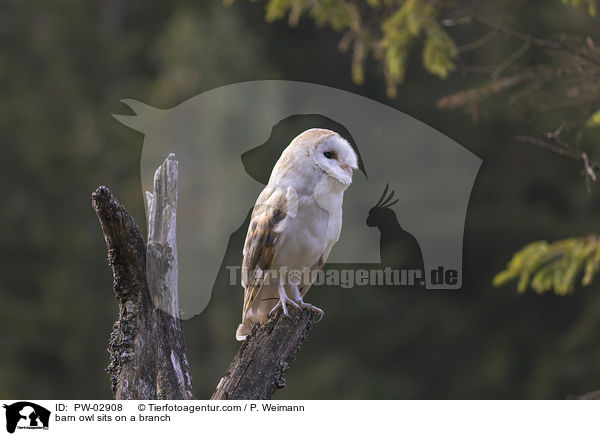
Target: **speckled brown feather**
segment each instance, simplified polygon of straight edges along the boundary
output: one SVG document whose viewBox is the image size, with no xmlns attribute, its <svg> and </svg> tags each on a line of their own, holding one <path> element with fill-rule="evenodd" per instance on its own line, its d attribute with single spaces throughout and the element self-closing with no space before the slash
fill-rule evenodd
<svg viewBox="0 0 600 436">
<path fill-rule="evenodd" d="M 242 316 L 242 322 L 247 313 L 254 303 L 267 276 L 255 277 L 253 273 L 258 270 L 265 271 L 270 269 L 277 252 L 277 242 L 280 235 L 276 230 L 276 226 L 286 219 L 287 201 L 286 192 L 279 190 L 273 191 L 263 191 L 258 198 L 252 214 L 250 224 L 244 245 L 242 269 L 245 273 L 241 276 L 248 279 L 242 282 L 245 289 Z"/>
</svg>

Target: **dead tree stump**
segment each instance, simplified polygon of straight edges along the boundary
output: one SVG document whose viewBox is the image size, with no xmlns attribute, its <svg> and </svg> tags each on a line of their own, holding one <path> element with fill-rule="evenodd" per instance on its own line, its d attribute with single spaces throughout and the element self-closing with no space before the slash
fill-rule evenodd
<svg viewBox="0 0 600 436">
<path fill-rule="evenodd" d="M 119 319 L 114 324 L 109 343 L 110 364 L 107 369 L 115 399 L 194 399 L 191 373 L 186 353 L 182 324 L 179 314 L 177 276 L 176 215 L 178 165 L 174 154 L 170 154 L 155 173 L 153 193 L 146 192 L 148 215 L 148 240 L 146 244 L 133 218 L 106 187 L 100 186 L 92 195 L 92 203 L 100 222 L 108 250 L 108 257 L 113 273 L 113 290 L 119 305 Z M 241 346 L 211 399 L 270 399 L 273 392 L 285 385 L 284 373 L 289 368 L 315 320 L 315 313 L 307 309 L 298 310 L 290 309 L 291 318 L 285 317 L 281 311 L 262 326 L 256 326 Z"/>
<path fill-rule="evenodd" d="M 101 186 L 93 194 L 93 207 L 98 215 L 108 248 L 108 258 L 113 271 L 113 289 L 119 305 L 119 320 L 114 324 L 109 343 L 110 363 L 108 367 L 113 393 L 116 399 L 194 399 L 191 375 L 186 355 L 182 326 L 178 311 L 177 274 L 177 259 L 175 239 L 175 220 L 177 200 L 177 161 L 172 153 L 157 170 L 154 179 L 154 192 L 148 195 L 148 246 L 144 242 L 140 230 L 131 216 L 106 187 Z"/>
<path fill-rule="evenodd" d="M 289 308 L 291 318 L 287 318 L 280 309 L 274 318 L 270 319 L 262 326 L 255 325 L 251 333 L 241 346 L 225 374 L 221 379 L 211 399 L 216 400 L 268 400 L 276 390 L 284 387 L 286 382 L 283 374 L 289 369 L 302 343 L 306 340 L 308 333 L 315 321 L 316 313 L 306 308 L 300 310 Z"/>
</svg>

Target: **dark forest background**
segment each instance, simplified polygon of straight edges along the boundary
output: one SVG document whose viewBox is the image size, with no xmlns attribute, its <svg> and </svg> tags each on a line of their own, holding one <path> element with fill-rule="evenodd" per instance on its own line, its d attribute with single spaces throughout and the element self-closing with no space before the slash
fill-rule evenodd
<svg viewBox="0 0 600 436">
<path fill-rule="evenodd" d="M 442 111 L 435 104 L 442 97 L 472 85 L 476 79 L 456 73 L 443 80 L 424 71 L 418 51 L 409 55 L 406 76 L 393 99 L 387 97 L 380 62 L 367 60 L 363 86 L 352 83 L 350 54 L 338 51 L 339 33 L 305 18 L 293 29 L 284 21 L 265 22 L 264 2 L 238 1 L 226 8 L 220 1 L 62 0 L 53 2 L 2 0 L 0 18 L 0 139 L 2 146 L 0 189 L 0 398 L 112 398 L 106 373 L 108 337 L 117 313 L 103 235 L 91 205 L 91 192 L 101 184 L 108 186 L 145 229 L 144 210 L 139 173 L 143 136 L 120 125 L 110 114 L 128 112 L 118 100 L 131 97 L 165 109 L 214 87 L 247 80 L 278 79 L 305 81 L 341 88 L 393 106 L 439 130 L 484 159 L 472 193 L 464 237 L 463 290 L 446 292 L 406 291 L 399 289 L 333 289 L 311 292 L 310 302 L 325 309 L 328 316 L 313 330 L 287 377 L 287 387 L 274 398 L 315 399 L 528 398 L 559 399 L 600 388 L 600 293 L 596 282 L 565 296 L 528 292 L 518 295 L 513 284 L 495 288 L 491 280 L 521 246 L 538 239 L 554 240 L 598 232 L 599 190 L 595 183 L 588 194 L 580 165 L 566 158 L 514 140 L 521 128 L 502 98 L 491 99 L 475 120 L 463 111 Z M 184 323 L 190 362 L 199 399 L 209 397 L 238 347 L 233 335 L 238 322 L 242 299 L 242 291 L 216 294 L 204 313 Z M 510 26 L 538 35 L 571 30 L 598 36 L 598 19 L 558 1 L 505 1 L 497 6 L 514 18 Z M 485 49 L 472 56 L 489 57 Z"/>
</svg>

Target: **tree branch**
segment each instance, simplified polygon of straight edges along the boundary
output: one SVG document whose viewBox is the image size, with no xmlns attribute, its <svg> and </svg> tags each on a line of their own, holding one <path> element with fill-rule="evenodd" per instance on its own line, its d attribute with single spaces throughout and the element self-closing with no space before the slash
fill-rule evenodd
<svg viewBox="0 0 600 436">
<path fill-rule="evenodd" d="M 584 167 L 584 171 L 586 176 L 586 180 L 596 181 L 596 176 L 595 171 L 600 170 L 600 163 L 589 160 L 587 153 L 559 143 L 555 145 L 534 137 L 523 135 L 518 135 L 514 138 L 518 141 L 531 144 L 554 152 L 562 156 L 565 156 L 582 163 Z"/>
<path fill-rule="evenodd" d="M 600 57 L 591 53 L 587 50 L 583 50 L 578 46 L 567 41 L 538 38 L 491 22 L 482 17 L 476 16 L 471 16 L 472 21 L 481 24 L 498 33 L 507 37 L 525 42 L 541 48 L 552 50 L 563 50 L 595 64 L 600 64 Z"/>
<path fill-rule="evenodd" d="M 177 162 L 172 154 L 155 173 L 154 193 L 149 196 L 155 207 L 149 207 L 149 224 L 150 236 L 148 250 L 137 225 L 131 216 L 106 187 L 101 186 L 92 195 L 93 207 L 97 214 L 107 243 L 109 262 L 113 271 L 113 289 L 119 305 L 119 320 L 114 324 L 109 343 L 110 362 L 108 370 L 115 399 L 193 399 L 193 391 L 191 375 L 187 360 L 181 322 L 178 317 L 176 277 L 177 273 L 176 250 L 174 243 L 177 178 Z M 150 286 L 146 276 L 151 277 Z"/>
<path fill-rule="evenodd" d="M 284 374 L 294 360 L 297 352 L 301 345 L 306 339 L 309 331 L 315 322 L 316 313 L 307 308 L 299 310 L 290 307 L 290 318 L 285 317 L 280 310 L 262 326 L 255 325 L 251 333 L 241 346 L 225 374 L 221 379 L 211 400 L 236 400 L 243 399 L 247 400 L 260 399 L 264 400 L 271 399 L 272 394 L 277 390 L 285 386 Z"/>
</svg>

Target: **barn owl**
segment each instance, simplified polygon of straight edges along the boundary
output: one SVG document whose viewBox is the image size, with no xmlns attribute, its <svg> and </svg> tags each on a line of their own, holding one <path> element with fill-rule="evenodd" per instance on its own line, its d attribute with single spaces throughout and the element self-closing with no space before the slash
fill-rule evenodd
<svg viewBox="0 0 600 436">
<path fill-rule="evenodd" d="M 267 185 L 258 197 L 253 210 L 243 250 L 242 275 L 242 284 L 245 289 L 241 323 L 236 332 L 236 340 L 244 340 L 256 322 L 264 323 L 273 312 L 279 308 L 289 317 L 288 306 L 309 308 L 323 317 L 323 310 L 302 301 L 312 282 L 298 277 L 300 271 L 310 271 L 304 278 L 313 276 L 312 272 L 323 267 L 333 246 L 339 238 L 342 224 L 342 207 L 344 191 L 351 185 L 353 170 L 358 168 L 357 155 L 348 142 L 335 132 L 327 129 L 308 129 L 296 137 L 282 153 L 274 167 Z"/>
</svg>

